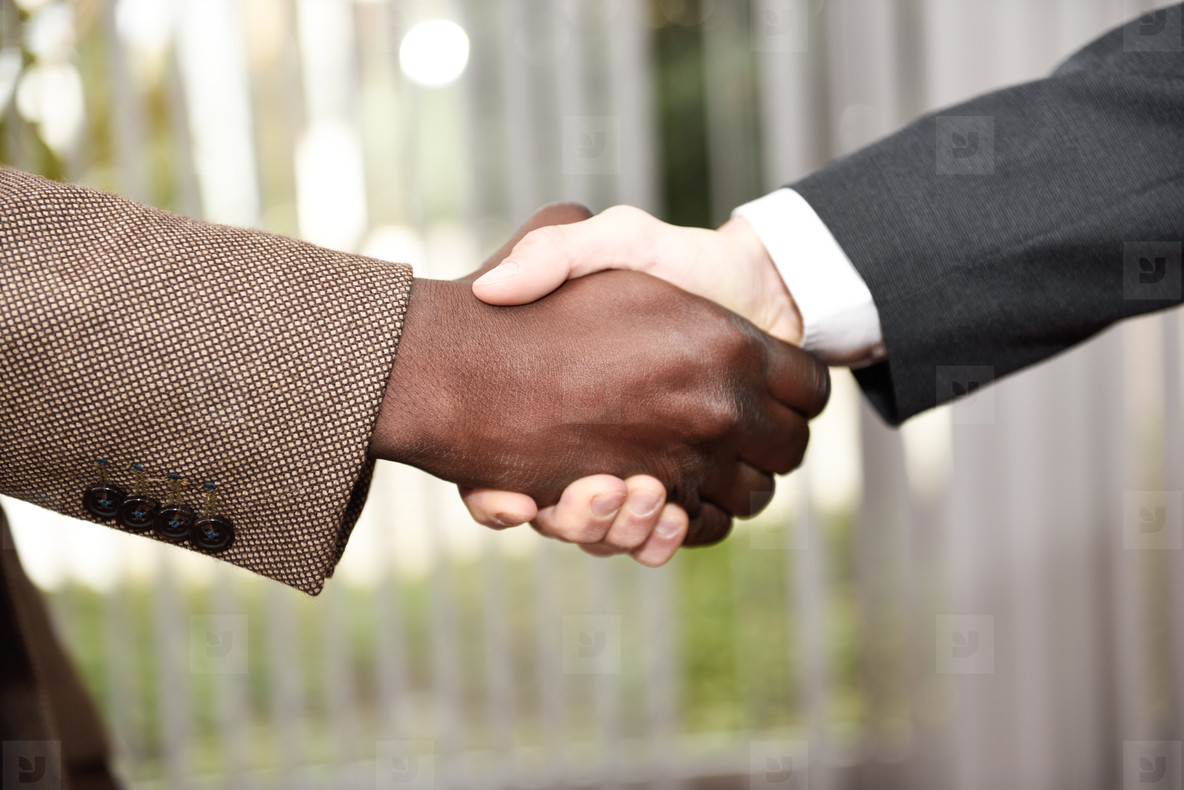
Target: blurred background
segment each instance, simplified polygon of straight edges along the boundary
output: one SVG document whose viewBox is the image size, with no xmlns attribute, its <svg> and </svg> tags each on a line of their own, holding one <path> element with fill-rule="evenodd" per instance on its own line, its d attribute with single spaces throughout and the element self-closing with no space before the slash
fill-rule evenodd
<svg viewBox="0 0 1184 790">
<path fill-rule="evenodd" d="M 1131 321 L 1057 360 L 889 431 L 861 401 L 850 374 L 836 370 L 833 402 L 816 425 L 806 468 L 782 482 L 772 506 L 718 547 L 683 552 L 662 570 L 588 557 L 522 528 L 496 534 L 470 522 L 452 488 L 410 469 L 380 463 L 370 500 L 335 576 L 316 600 L 213 560 L 6 500 L 17 543 L 111 727 L 121 772 L 133 788 L 523 787 L 1042 788 L 1180 788 L 1184 706 L 1184 592 L 1179 318 L 1172 313 Z M 1099 33 L 1156 5 L 1124 0 L 120 0 L 0 0 L 0 162 L 119 193 L 170 210 L 414 264 L 418 276 L 455 277 L 473 268 L 542 202 L 578 199 L 597 211 L 624 201 L 680 224 L 719 224 L 736 206 L 888 133 L 920 114 L 1014 82 L 1038 78 Z"/>
</svg>

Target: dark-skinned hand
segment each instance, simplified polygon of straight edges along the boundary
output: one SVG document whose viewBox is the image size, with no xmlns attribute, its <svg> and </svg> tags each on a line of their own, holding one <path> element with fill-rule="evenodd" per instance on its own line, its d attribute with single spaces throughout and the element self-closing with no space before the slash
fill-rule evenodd
<svg viewBox="0 0 1184 790">
<path fill-rule="evenodd" d="M 476 300 L 467 282 L 415 280 L 403 335 L 372 439 L 371 451 L 376 457 L 406 463 L 463 486 L 522 492 L 541 504 L 555 503 L 569 483 L 592 474 L 653 475 L 690 517 L 686 545 L 713 543 L 728 534 L 732 515 L 748 515 L 761 508 L 773 492 L 771 473 L 784 473 L 799 465 L 809 436 L 806 420 L 823 408 L 830 387 L 826 368 L 805 352 L 767 336 L 727 310 L 658 279 L 634 272 L 606 272 L 570 282 L 543 300 L 518 307 L 495 307 Z"/>
</svg>

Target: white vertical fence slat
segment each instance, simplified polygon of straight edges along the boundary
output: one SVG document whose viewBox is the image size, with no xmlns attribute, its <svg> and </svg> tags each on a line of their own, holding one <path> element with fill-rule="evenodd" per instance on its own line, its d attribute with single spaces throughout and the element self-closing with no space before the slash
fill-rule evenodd
<svg viewBox="0 0 1184 790">
<path fill-rule="evenodd" d="M 655 67 L 647 5 L 640 2 L 603 2 L 592 5 L 605 16 L 604 36 L 608 70 L 610 75 L 609 94 L 612 105 L 620 114 L 620 169 L 615 182 L 615 201 L 640 207 L 653 213 L 661 211 L 658 183 L 659 166 L 656 136 L 658 109 L 652 84 Z"/>
<path fill-rule="evenodd" d="M 487 782 L 492 789 L 508 787 L 518 771 L 515 757 L 518 723 L 517 688 L 515 682 L 506 590 L 507 579 L 505 558 L 496 534 L 487 532 L 480 537 L 483 560 L 481 564 L 483 596 L 482 619 L 484 677 L 486 697 L 486 710 L 485 717 L 493 766 L 488 773 Z"/>
<path fill-rule="evenodd" d="M 108 79 L 114 108 L 112 133 L 115 139 L 116 160 L 119 166 L 120 191 L 127 197 L 143 203 L 151 199 L 144 156 L 146 135 L 144 110 L 141 99 L 132 82 L 126 61 L 125 51 L 117 30 L 115 2 L 101 5 L 101 21 L 109 75 Z"/>
<path fill-rule="evenodd" d="M 591 675 L 592 714 L 595 735 L 595 749 L 591 769 L 598 778 L 598 784 L 606 790 L 617 790 L 621 785 L 620 681 L 623 661 L 635 659 L 641 651 L 628 649 L 649 637 L 630 628 L 631 623 L 621 616 L 621 603 L 616 592 L 620 577 L 616 565 L 586 554 L 581 560 L 586 580 L 586 602 L 584 611 L 594 615 L 614 618 L 620 625 L 618 632 L 620 644 L 614 646 L 620 651 L 621 665 L 610 671 L 601 671 Z M 565 676 L 570 681 L 575 679 L 571 676 Z"/>
<path fill-rule="evenodd" d="M 3 109 L 4 133 L 5 146 L 12 166 L 19 167 L 26 164 L 23 160 L 23 147 L 21 143 L 22 121 L 16 105 L 16 94 L 15 89 L 7 99 L 7 103 Z M 18 51 L 21 46 L 21 24 L 18 10 L 13 0 L 0 0 L 0 49 L 7 51 Z"/>
<path fill-rule="evenodd" d="M 732 208 L 753 197 L 755 165 L 751 158 L 751 130 L 746 120 L 751 109 L 747 101 L 747 92 L 737 89 L 748 81 L 751 48 L 748 19 L 748 9 L 744 3 L 708 3 L 703 6 L 702 44 L 711 205 L 711 221 L 717 225 L 727 218 Z"/>
<path fill-rule="evenodd" d="M 832 769 L 833 747 L 827 711 L 829 677 L 825 636 L 825 609 L 828 584 L 826 548 L 818 516 L 808 493 L 809 468 L 797 472 L 802 490 L 794 527 L 800 533 L 794 542 L 796 549 L 787 552 L 787 572 L 794 579 L 790 594 L 795 623 L 794 640 L 800 652 L 801 671 L 798 678 L 798 697 L 804 710 L 807 723 L 806 734 L 807 784 L 816 790 L 830 790 L 837 786 Z"/>
<path fill-rule="evenodd" d="M 301 651 L 296 647 L 299 643 L 293 601 L 294 591 L 270 584 L 265 592 L 265 612 L 268 624 L 266 654 L 269 669 L 267 695 L 270 715 L 269 726 L 277 759 L 275 787 L 286 788 L 304 788 L 309 786 L 302 772 L 307 745 L 306 718 L 308 707 L 302 685 L 304 669 Z"/>
<path fill-rule="evenodd" d="M 1181 322 L 1178 312 L 1173 312 L 1162 317 L 1164 396 L 1163 438 L 1163 490 L 1181 492 L 1184 486 L 1184 397 L 1182 397 Z M 1172 738 L 1184 741 L 1184 562 L 1179 561 L 1183 548 L 1168 553 L 1167 569 L 1168 605 L 1166 615 L 1169 633 L 1170 680 L 1172 689 Z M 1175 521 L 1164 525 L 1184 540 L 1184 524 Z M 1180 514 L 1174 514 L 1168 518 L 1178 519 Z"/>
<path fill-rule="evenodd" d="M 1031 787 L 1048 786 L 1053 734 L 1050 730 L 1048 698 L 1056 692 L 1048 672 L 1048 640 L 1041 637 L 1051 628 L 1050 591 L 1045 585 L 1045 573 L 1052 558 L 1050 535 L 1057 515 L 1048 511 L 1049 495 L 1055 488 L 1048 472 L 1046 448 L 1058 438 L 1043 416 L 1044 395 L 1058 389 L 1056 378 L 1046 375 L 1039 379 L 1031 376 L 998 385 L 995 429 L 1003 440 L 1002 465 L 994 471 L 1003 500 L 995 528 L 1002 544 L 999 559 L 1009 583 L 998 593 L 1007 616 L 997 618 L 995 630 L 995 676 L 990 679 L 999 690 L 1004 706 L 992 707 L 991 731 L 1008 733 L 1008 741 L 997 746 L 1010 748 L 1014 757 L 1010 767 L 1013 786 Z M 1027 458 L 1024 464 L 1009 462 L 1012 458 Z"/>
<path fill-rule="evenodd" d="M 216 713 L 220 752 L 219 767 L 227 786 L 238 788 L 247 786 L 246 772 L 250 758 L 250 717 L 246 697 L 246 663 L 250 656 L 244 656 L 242 671 L 224 672 L 213 675 Z M 241 635 L 246 638 L 250 628 L 249 616 L 243 605 L 237 578 L 225 568 L 219 567 L 214 576 L 214 590 L 211 600 L 214 613 L 232 618 L 246 617 L 248 629 Z M 249 637 L 246 644 L 232 645 L 232 649 L 251 651 Z"/>
<path fill-rule="evenodd" d="M 189 752 L 192 732 L 192 696 L 191 659 L 196 651 L 208 649 L 204 643 L 192 644 L 194 639 L 207 640 L 210 632 L 192 626 L 183 606 L 171 558 L 163 558 L 162 571 L 156 582 L 152 604 L 157 711 L 166 773 L 170 788 L 181 790 L 192 787 L 192 765 Z"/>
<path fill-rule="evenodd" d="M 987 628 L 994 629 L 995 664 L 998 668 L 1001 641 L 1011 633 L 999 600 L 994 569 L 1000 565 L 996 518 L 992 517 L 998 494 L 985 484 L 1005 458 L 985 434 L 991 426 L 961 424 L 961 408 L 975 408 L 970 404 L 953 406 L 952 465 L 950 508 L 945 520 L 949 536 L 946 562 L 949 568 L 950 589 L 947 605 L 933 625 L 935 637 L 935 671 L 953 689 L 954 773 L 952 787 L 958 790 L 983 787 L 989 779 L 998 779 L 1006 787 L 1013 772 L 1010 764 L 998 765 L 999 733 L 990 730 L 1002 702 L 997 671 L 987 673 L 951 674 L 955 646 L 968 651 L 977 633 L 980 647 L 987 637 Z M 970 397 L 980 399 L 993 397 L 990 391 Z"/>
<path fill-rule="evenodd" d="M 1108 777 L 1115 787 L 1121 782 L 1123 741 L 1141 738 L 1143 679 L 1146 655 L 1139 615 L 1138 553 L 1124 547 L 1124 522 L 1128 517 L 1126 492 L 1136 490 L 1135 461 L 1131 456 L 1132 447 L 1128 437 L 1135 424 L 1128 389 L 1127 326 L 1108 333 L 1098 341 L 1105 376 L 1098 378 L 1096 389 L 1101 406 L 1106 410 L 1107 419 L 1100 424 L 1103 439 L 1100 443 L 1094 502 L 1096 515 L 1105 532 L 1104 556 L 1099 568 L 1100 580 L 1106 584 L 1106 609 L 1101 613 L 1109 636 L 1107 655 L 1110 665 L 1109 686 L 1113 688 L 1114 709 L 1111 714 L 1106 753 L 1113 756 Z"/>
<path fill-rule="evenodd" d="M 432 729 L 434 733 L 435 751 L 439 764 L 436 781 L 441 788 L 464 787 L 463 768 L 458 758 L 464 746 L 468 724 L 461 710 L 461 684 L 459 656 L 459 638 L 457 629 L 452 564 L 439 515 L 440 510 L 431 497 L 425 497 L 426 514 L 430 528 L 431 570 L 429 579 L 431 623 L 430 628 L 431 681 L 434 706 Z"/>
<path fill-rule="evenodd" d="M 827 113 L 825 92 L 821 89 L 819 77 L 825 67 L 826 48 L 819 43 L 820 16 L 814 13 L 808 0 L 752 0 L 748 39 L 755 52 L 761 123 L 762 161 L 760 176 L 763 190 L 772 190 L 808 173 L 825 160 L 827 125 L 823 119 Z M 765 45 L 758 37 L 760 21 L 781 14 L 787 14 L 805 24 L 806 30 L 795 45 L 777 46 Z"/>
<path fill-rule="evenodd" d="M 561 147 L 575 143 L 564 135 L 566 125 L 578 118 L 591 115 L 587 93 L 583 52 L 584 40 L 588 26 L 585 21 L 593 8 L 583 0 L 555 0 L 546 6 L 549 24 L 545 33 L 551 40 L 545 51 L 555 53 L 554 68 L 551 77 L 553 116 L 561 121 L 560 132 Z M 565 166 L 568 161 L 561 149 L 559 166 L 562 197 L 590 206 L 595 203 L 587 170 Z"/>
<path fill-rule="evenodd" d="M 1110 529 L 1108 554 L 1111 570 L 1114 575 L 1114 600 L 1111 612 L 1118 697 L 1116 742 L 1110 747 L 1121 751 L 1123 741 L 1146 740 L 1150 721 L 1148 706 L 1148 669 L 1150 665 L 1146 567 L 1147 553 L 1127 544 L 1126 527 L 1139 517 L 1138 508 L 1145 505 L 1138 492 L 1146 489 L 1139 478 L 1139 464 L 1133 437 L 1138 424 L 1137 403 L 1133 398 L 1131 375 L 1135 371 L 1131 353 L 1138 345 L 1140 327 L 1125 324 L 1105 339 L 1112 369 L 1124 372 L 1101 385 L 1114 407 L 1106 427 L 1110 446 L 1105 462 L 1108 470 L 1102 490 Z"/>
<path fill-rule="evenodd" d="M 358 760 L 369 751 L 360 749 L 360 730 L 356 709 L 357 689 L 353 671 L 349 628 L 350 614 L 350 602 L 347 598 L 348 590 L 341 585 L 329 585 L 321 595 L 322 603 L 318 608 L 319 620 L 317 631 L 324 665 L 323 704 L 328 716 L 328 749 L 332 781 L 343 788 L 360 786 L 365 777 L 359 776 Z"/>
<path fill-rule="evenodd" d="M 536 208 L 537 173 L 534 155 L 538 138 L 530 121 L 530 106 L 531 87 L 527 65 L 519 43 L 519 37 L 526 35 L 526 8 L 524 0 L 506 0 L 498 4 L 496 14 L 499 33 L 499 72 L 502 115 L 506 122 L 505 131 L 506 150 L 505 187 L 508 194 L 508 213 L 512 221 L 521 222 Z"/>
<path fill-rule="evenodd" d="M 563 786 L 568 763 L 565 735 L 566 723 L 561 651 L 563 634 L 563 623 L 559 606 L 555 569 L 559 547 L 547 540 L 536 555 L 534 587 L 537 596 L 536 613 L 536 641 L 538 666 L 539 720 L 543 729 L 541 741 L 544 752 L 541 779 L 549 786 Z"/>
<path fill-rule="evenodd" d="M 645 635 L 642 652 L 646 727 L 644 737 L 649 749 L 646 768 L 649 784 L 655 790 L 676 790 L 684 785 L 679 778 L 679 755 L 677 746 L 678 722 L 678 689 L 674 672 L 680 665 L 677 647 L 677 608 L 673 602 L 674 574 L 671 568 L 649 569 L 638 566 L 633 570 L 639 578 L 636 588 L 640 601 L 642 631 Z"/>
<path fill-rule="evenodd" d="M 103 598 L 103 639 L 100 646 L 104 656 L 104 682 L 109 694 L 105 720 L 112 733 L 112 747 L 117 765 L 126 767 L 133 779 L 147 755 L 138 721 L 143 701 L 139 693 L 139 686 L 133 680 L 133 675 L 127 671 L 133 651 L 133 640 L 130 590 L 117 588 Z"/>
<path fill-rule="evenodd" d="M 865 725 L 859 758 L 868 764 L 868 777 L 875 776 L 883 783 L 891 775 L 881 761 L 892 758 L 893 744 L 888 740 L 893 704 L 893 689 L 908 688 L 903 671 L 907 665 L 901 652 L 905 646 L 900 630 L 904 622 L 905 609 L 900 582 L 904 579 L 898 546 L 913 516 L 900 436 L 883 425 L 866 405 L 860 410 L 861 458 L 864 483 L 862 500 L 853 527 L 852 543 L 856 585 L 858 632 L 865 638 L 861 647 L 861 690 L 866 700 Z"/>
<path fill-rule="evenodd" d="M 408 649 L 402 611 L 402 596 L 397 576 L 388 567 L 388 571 L 375 592 L 375 619 L 374 623 L 376 639 L 375 684 L 378 691 L 378 729 L 376 742 L 391 742 L 407 738 L 412 731 L 412 718 L 409 702 L 410 691 L 407 676 L 407 655 Z"/>
</svg>

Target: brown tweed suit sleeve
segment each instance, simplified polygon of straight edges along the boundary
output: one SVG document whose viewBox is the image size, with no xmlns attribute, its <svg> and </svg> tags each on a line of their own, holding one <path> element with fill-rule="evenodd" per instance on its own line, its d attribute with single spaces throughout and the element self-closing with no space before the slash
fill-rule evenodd
<svg viewBox="0 0 1184 790">
<path fill-rule="evenodd" d="M 0 491 L 73 517 L 96 521 L 82 506 L 84 489 L 97 481 L 96 458 L 105 458 L 111 479 L 132 491 L 132 463 L 144 466 L 149 495 L 165 500 L 167 472 L 181 475 L 181 499 L 201 512 L 203 482 L 215 482 L 217 512 L 235 523 L 236 541 L 218 557 L 316 595 L 335 566 L 364 503 L 374 465 L 366 451 L 399 340 L 412 282 L 409 266 L 335 252 L 287 238 L 200 222 L 139 205 L 112 195 L 0 168 Z"/>
</svg>

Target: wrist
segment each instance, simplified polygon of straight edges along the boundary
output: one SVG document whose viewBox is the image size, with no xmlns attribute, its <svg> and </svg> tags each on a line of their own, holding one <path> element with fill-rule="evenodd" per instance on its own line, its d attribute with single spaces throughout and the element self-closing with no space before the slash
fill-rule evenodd
<svg viewBox="0 0 1184 790">
<path fill-rule="evenodd" d="M 371 438 L 369 453 L 376 458 L 418 466 L 439 447 L 446 443 L 447 417 L 441 413 L 442 389 L 446 384 L 439 380 L 445 367 L 432 350 L 448 340 L 447 336 L 455 329 L 460 314 L 456 283 L 416 278 L 413 283 L 400 341 L 388 379 Z"/>
<path fill-rule="evenodd" d="M 751 224 L 743 216 L 734 216 L 719 228 L 718 232 L 729 241 L 739 253 L 753 279 L 759 298 L 758 313 L 753 323 L 770 334 L 794 345 L 801 346 L 803 331 L 803 325 L 800 312 L 794 299 L 763 242 Z"/>
</svg>

